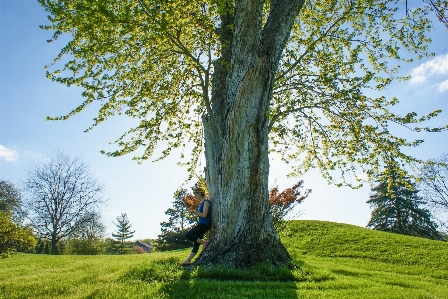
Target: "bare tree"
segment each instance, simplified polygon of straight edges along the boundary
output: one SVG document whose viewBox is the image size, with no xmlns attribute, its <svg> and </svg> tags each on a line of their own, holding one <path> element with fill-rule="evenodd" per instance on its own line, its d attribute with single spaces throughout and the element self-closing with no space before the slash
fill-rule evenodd
<svg viewBox="0 0 448 299">
<path fill-rule="evenodd" d="M 72 159 L 63 153 L 57 152 L 44 162 L 39 164 L 33 164 L 27 170 L 28 176 L 24 184 L 24 189 L 27 193 L 26 205 L 30 213 L 31 222 L 37 233 L 43 238 L 51 240 L 51 254 L 57 254 L 57 245 L 60 240 L 79 230 L 82 227 L 96 220 L 95 216 L 98 208 L 104 201 L 101 196 L 103 189 L 103 185 L 98 182 L 89 171 L 88 166 L 81 158 L 77 157 Z"/>
<path fill-rule="evenodd" d="M 440 227 L 441 227 L 448 231 L 448 154 L 443 154 L 439 159 L 433 160 L 434 164 L 427 165 L 422 169 L 421 176 L 421 187 L 423 195 L 428 205 L 431 209 L 437 220 Z"/>
</svg>

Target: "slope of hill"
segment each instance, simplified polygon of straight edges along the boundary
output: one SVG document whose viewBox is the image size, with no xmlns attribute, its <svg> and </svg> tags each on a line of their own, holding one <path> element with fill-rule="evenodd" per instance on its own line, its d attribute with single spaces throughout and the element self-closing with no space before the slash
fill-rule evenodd
<svg viewBox="0 0 448 299">
<path fill-rule="evenodd" d="M 55 256 L 24 254 L 0 260 L 0 298 L 107 298 L 111 299 L 134 298 L 261 298 L 336 298 L 448 298 L 448 243 L 375 231 L 350 225 L 316 221 L 291 221 L 281 235 L 282 240 L 301 269 L 290 270 L 289 275 L 296 281 L 264 281 L 271 269 L 262 268 L 249 272 L 259 281 L 248 281 L 247 274 L 223 270 L 212 273 L 198 269 L 189 274 L 176 264 L 188 255 L 189 250 L 122 256 Z"/>
<path fill-rule="evenodd" d="M 318 257 L 360 258 L 373 260 L 396 265 L 415 265 L 439 269 L 448 270 L 448 242 L 437 241 L 421 238 L 372 230 L 352 225 L 320 221 L 292 221 L 282 234 L 282 238 L 283 242 L 291 254 L 298 258 L 302 255 L 310 254 Z"/>
</svg>

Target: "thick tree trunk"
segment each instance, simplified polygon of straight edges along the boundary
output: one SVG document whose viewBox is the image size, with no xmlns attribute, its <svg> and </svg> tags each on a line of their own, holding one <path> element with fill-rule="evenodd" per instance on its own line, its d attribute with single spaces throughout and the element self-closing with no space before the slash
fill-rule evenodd
<svg viewBox="0 0 448 299">
<path fill-rule="evenodd" d="M 239 268 L 249 267 L 263 262 L 277 267 L 290 261 L 290 257 L 285 247 L 281 243 L 273 227 L 269 211 L 268 188 L 269 163 L 268 150 L 268 111 L 279 60 L 289 34 L 303 2 L 295 0 L 280 0 L 271 2 L 271 14 L 263 28 L 261 15 L 264 1 L 242 0 L 235 2 L 234 14 L 221 16 L 223 28 L 234 28 L 232 34 L 223 29 L 220 42 L 224 45 L 221 58 L 217 60 L 213 77 L 212 106 L 203 118 L 205 137 L 206 177 L 212 202 L 213 222 L 211 241 L 195 264 L 210 265 L 222 264 Z"/>
<path fill-rule="evenodd" d="M 250 266 L 262 262 L 274 265 L 283 264 L 290 260 L 289 254 L 281 243 L 272 225 L 269 212 L 268 189 L 269 162 L 268 155 L 267 104 L 270 92 L 268 83 L 270 75 L 266 70 L 262 69 L 262 63 L 254 61 L 253 65 L 249 68 L 240 85 L 232 88 L 237 91 L 234 104 L 230 108 L 224 125 L 215 123 L 212 118 L 204 117 L 206 158 L 207 164 L 206 178 L 209 185 L 213 208 L 214 227 L 210 245 L 198 262 L 208 264 L 224 264 L 236 267 Z"/>
</svg>

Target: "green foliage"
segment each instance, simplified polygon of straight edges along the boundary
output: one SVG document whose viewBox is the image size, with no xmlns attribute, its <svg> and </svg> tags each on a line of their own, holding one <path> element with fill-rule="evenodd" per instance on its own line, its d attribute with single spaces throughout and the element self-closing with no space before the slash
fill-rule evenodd
<svg viewBox="0 0 448 299">
<path fill-rule="evenodd" d="M 70 239 L 67 241 L 67 245 L 65 253 L 67 254 L 80 255 L 93 255 L 104 254 L 106 253 L 106 249 L 108 245 L 106 241 L 98 238 L 92 238 L 88 239 Z"/>
<path fill-rule="evenodd" d="M 198 269 L 188 272 L 176 265 L 189 251 L 183 250 L 143 255 L 106 256 L 41 256 L 22 254 L 13 259 L 4 259 L 0 268 L 0 298 L 16 299 L 23 298 L 107 298 L 111 299 L 134 298 L 216 298 L 224 299 L 251 298 L 257 299 L 276 298 L 349 299 L 356 298 L 371 299 L 386 298 L 391 299 L 448 298 L 448 290 L 445 285 L 448 278 L 448 243 L 421 238 L 370 230 L 352 225 L 315 221 L 290 221 L 283 239 L 296 264 L 300 265 L 302 271 L 291 269 L 292 274 L 297 275 L 298 281 L 251 281 L 248 277 L 240 279 L 242 273 L 234 272 L 229 280 L 223 280 L 216 276 L 207 278 L 198 276 L 212 274 Z"/>
<path fill-rule="evenodd" d="M 52 245 L 51 240 L 40 238 L 38 238 L 37 241 L 34 252 L 37 254 L 54 254 L 56 255 L 71 254 L 67 252 L 67 247 L 68 243 L 66 239 L 61 240 L 56 244 L 54 252 L 52 252 Z"/>
<path fill-rule="evenodd" d="M 33 231 L 31 227 L 27 226 L 21 226 L 15 223 L 14 222 L 11 214 L 0 211 L 0 257 L 6 257 L 13 253 L 17 251 L 28 252 L 35 248 L 36 241 L 33 235 Z"/>
<path fill-rule="evenodd" d="M 39 238 L 38 237 L 36 246 L 35 251 L 36 254 L 51 254 L 51 243 L 50 241 L 46 239 Z"/>
<path fill-rule="evenodd" d="M 378 177 L 375 182 L 376 184 L 372 190 L 370 198 L 367 202 L 373 207 L 372 216 L 367 226 L 377 230 L 388 231 L 397 233 L 434 239 L 440 239 L 440 235 L 437 231 L 437 225 L 432 222 L 429 211 L 420 207 L 423 203 L 422 198 L 418 195 L 419 191 L 416 189 L 416 185 L 409 177 L 405 171 L 401 169 L 392 161 L 388 166 Z"/>
<path fill-rule="evenodd" d="M 196 222 L 196 218 L 191 215 L 187 206 L 184 201 L 184 199 L 187 195 L 187 189 L 181 189 L 176 191 L 174 195 L 173 207 L 164 212 L 169 218 L 168 222 L 161 222 L 161 233 L 158 237 L 157 241 L 157 248 L 161 251 L 171 250 L 191 247 L 191 242 L 186 240 L 184 236 L 185 234 L 192 226 Z"/>
<path fill-rule="evenodd" d="M 83 225 L 79 226 L 77 230 L 72 233 L 66 242 L 66 254 L 91 255 L 104 254 L 109 244 L 104 240 L 105 230 L 105 225 L 103 224 L 99 215 L 95 215 L 92 221 Z"/>
<path fill-rule="evenodd" d="M 122 213 L 121 215 L 116 217 L 117 223 L 113 223 L 117 226 L 117 232 L 111 234 L 116 241 L 114 245 L 118 245 L 114 247 L 116 252 L 122 255 L 123 254 L 129 253 L 132 251 L 133 243 L 125 242 L 134 236 L 135 231 L 131 231 L 131 225 L 126 213 Z"/>
<path fill-rule="evenodd" d="M 158 236 L 159 237 L 156 242 L 158 251 L 166 251 L 180 249 L 184 248 L 188 248 L 192 246 L 192 242 L 185 239 L 185 234 L 188 230 L 189 229 L 184 229 L 186 230 L 172 231 L 166 230 L 161 232 L 163 233 Z"/>
<path fill-rule="evenodd" d="M 9 182 L 4 180 L 0 180 L 0 211 L 6 213 L 11 213 L 12 217 L 15 222 L 20 223 L 24 218 L 26 214 L 22 207 L 23 203 L 22 197 L 19 189 L 16 188 L 13 184 Z"/>
<path fill-rule="evenodd" d="M 438 20 L 448 28 L 448 1 L 444 0 L 432 0 L 428 1 L 423 2 L 427 2 L 432 12 L 436 14 Z M 406 9 L 408 4 L 408 0 L 406 0 Z"/>
<path fill-rule="evenodd" d="M 118 150 L 103 153 L 110 156 L 118 156 L 138 151 L 134 159 L 140 162 L 152 156 L 158 143 L 165 146 L 160 159 L 169 155 L 174 149 L 183 148 L 190 152 L 192 159 L 180 161 L 193 173 L 203 148 L 201 114 L 226 115 L 227 103 L 219 105 L 220 97 L 228 92 L 221 79 L 214 76 L 220 70 L 229 70 L 229 53 L 243 41 L 232 40 L 235 14 L 233 2 L 207 0 L 184 2 L 156 0 L 147 1 L 99 0 L 87 3 L 83 1 L 39 0 L 48 12 L 50 23 L 41 27 L 54 32 L 52 40 L 66 34 L 71 36 L 71 40 L 61 51 L 51 66 L 58 65 L 57 69 L 47 72 L 47 78 L 68 86 L 80 86 L 83 90 L 84 102 L 65 115 L 47 119 L 64 120 L 80 112 L 92 103 L 100 102 L 101 107 L 89 130 L 115 115 L 125 115 L 136 119 L 136 124 L 115 140 Z M 391 112 L 399 99 L 365 95 L 379 93 L 396 80 L 405 80 L 410 78 L 397 76 L 397 72 L 404 63 L 410 62 L 408 52 L 419 58 L 433 54 L 427 52 L 430 40 L 425 34 L 432 28 L 427 6 L 413 7 L 406 14 L 398 10 L 402 4 L 400 0 L 346 1 L 305 1 L 287 41 L 278 67 L 272 94 L 266 113 L 269 117 L 270 150 L 281 154 L 285 162 L 294 162 L 293 173 L 298 176 L 311 168 L 319 168 L 327 181 L 356 186 L 359 182 L 350 177 L 361 170 L 369 174 L 376 173 L 387 155 L 393 155 L 397 160 L 412 164 L 423 162 L 404 153 L 401 148 L 417 146 L 422 140 L 409 140 L 392 134 L 389 129 L 390 122 L 409 126 L 423 122 L 440 114 L 439 109 L 419 118 L 415 111 L 401 115 Z M 270 19 L 270 2 L 266 1 L 258 18 L 263 19 L 262 26 Z M 259 27 L 260 37 L 270 36 L 267 27 Z M 338 169 L 342 172 L 342 180 L 334 179 L 333 172 Z M 413 130 L 439 131 L 444 128 L 409 128 Z"/>
</svg>

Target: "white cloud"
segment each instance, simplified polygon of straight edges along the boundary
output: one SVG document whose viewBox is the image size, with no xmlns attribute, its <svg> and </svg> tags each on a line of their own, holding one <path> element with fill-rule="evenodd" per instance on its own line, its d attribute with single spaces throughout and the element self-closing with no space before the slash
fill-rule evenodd
<svg viewBox="0 0 448 299">
<path fill-rule="evenodd" d="M 448 90 L 448 80 L 445 81 L 439 84 L 438 91 L 441 92 Z"/>
<path fill-rule="evenodd" d="M 4 158 L 5 160 L 9 162 L 17 160 L 19 156 L 17 152 L 13 150 L 7 148 L 1 145 L 0 146 L 0 158 Z"/>
<path fill-rule="evenodd" d="M 423 83 L 427 81 L 429 77 L 436 75 L 441 75 L 448 74 L 448 53 L 437 57 L 429 61 L 424 63 L 412 70 L 410 83 L 415 84 Z"/>
</svg>

